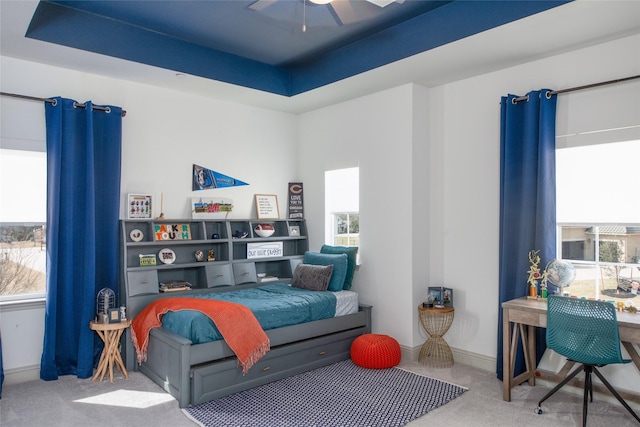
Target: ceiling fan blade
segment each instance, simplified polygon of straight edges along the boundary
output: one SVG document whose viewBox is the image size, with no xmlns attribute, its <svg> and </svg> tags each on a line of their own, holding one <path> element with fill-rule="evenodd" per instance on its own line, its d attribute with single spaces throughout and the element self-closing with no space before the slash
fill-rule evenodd
<svg viewBox="0 0 640 427">
<path fill-rule="evenodd" d="M 276 2 L 278 0 L 258 0 L 247 7 L 251 9 L 259 11 L 262 10 L 267 7 Z"/>
<path fill-rule="evenodd" d="M 337 21 L 338 25 L 346 25 L 370 19 L 375 17 L 380 13 L 380 9 L 372 3 L 368 1 L 356 0 L 333 0 L 330 4 L 333 14 Z"/>
<path fill-rule="evenodd" d="M 400 4 L 404 3 L 404 0 L 367 0 L 367 1 L 376 5 L 382 8 L 390 4 L 395 2 Z"/>
<path fill-rule="evenodd" d="M 337 25 L 342 25 L 349 24 L 356 21 L 354 11 L 350 1 L 336 1 L 331 2 L 331 6 L 330 6 L 332 14 L 336 20 Z"/>
</svg>

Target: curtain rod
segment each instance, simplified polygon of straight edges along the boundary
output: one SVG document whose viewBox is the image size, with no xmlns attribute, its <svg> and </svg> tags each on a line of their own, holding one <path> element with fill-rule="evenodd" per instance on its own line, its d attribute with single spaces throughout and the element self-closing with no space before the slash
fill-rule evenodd
<svg viewBox="0 0 640 427">
<path fill-rule="evenodd" d="M 637 75 L 629 77 L 623 78 L 602 82 L 580 86 L 571 88 L 547 92 L 547 97 L 554 95 L 575 91 L 597 87 L 612 84 L 619 83 L 640 78 L 640 75 Z M 515 103 L 528 100 L 528 96 L 513 98 L 512 102 Z"/>
<path fill-rule="evenodd" d="M 58 102 L 54 99 L 34 97 L 32 96 L 16 94 L 4 92 L 0 92 L 0 95 L 29 100 L 44 102 L 50 103 L 54 105 Z M 93 105 L 91 109 L 104 111 L 106 112 L 110 112 L 110 108 L 101 106 Z M 85 104 L 74 102 L 74 107 L 81 108 L 86 108 Z M 126 111 L 122 109 L 122 117 L 126 116 Z"/>
</svg>

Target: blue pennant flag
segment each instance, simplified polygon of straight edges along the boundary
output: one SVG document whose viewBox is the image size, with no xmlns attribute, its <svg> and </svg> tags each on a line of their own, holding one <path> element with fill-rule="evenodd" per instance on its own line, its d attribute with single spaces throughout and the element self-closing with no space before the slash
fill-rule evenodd
<svg viewBox="0 0 640 427">
<path fill-rule="evenodd" d="M 248 183 L 244 182 L 198 165 L 194 164 L 193 167 L 193 177 L 192 190 L 195 191 L 210 189 L 240 186 L 249 185 Z"/>
</svg>

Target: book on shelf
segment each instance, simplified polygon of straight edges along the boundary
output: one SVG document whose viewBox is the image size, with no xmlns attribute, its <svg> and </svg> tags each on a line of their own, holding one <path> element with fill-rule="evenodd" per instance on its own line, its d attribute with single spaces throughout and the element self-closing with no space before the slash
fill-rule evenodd
<svg viewBox="0 0 640 427">
<path fill-rule="evenodd" d="M 189 287 L 185 287 L 183 288 L 160 288 L 160 292 L 166 293 L 173 292 L 188 291 L 192 289 Z"/>
<path fill-rule="evenodd" d="M 161 283 L 159 287 L 160 292 L 174 292 L 190 290 L 192 289 L 192 285 L 188 282 L 184 281 L 171 281 L 173 282 Z"/>
<path fill-rule="evenodd" d="M 266 276 L 259 279 L 260 283 L 268 282 L 272 282 L 280 280 L 279 279 L 279 278 L 275 276 Z"/>
</svg>

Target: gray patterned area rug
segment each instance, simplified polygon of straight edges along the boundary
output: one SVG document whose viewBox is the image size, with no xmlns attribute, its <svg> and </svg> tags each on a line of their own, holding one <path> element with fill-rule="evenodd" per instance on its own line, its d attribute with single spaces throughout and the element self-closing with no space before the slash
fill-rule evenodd
<svg viewBox="0 0 640 427">
<path fill-rule="evenodd" d="M 434 409 L 447 403 L 468 389 L 396 368 L 378 370 L 359 367 L 349 360 L 337 363 L 198 405 L 182 410 L 192 419 L 204 427 L 273 427 L 314 427 L 318 426 L 363 427 L 395 427 L 402 426 Z"/>
</svg>

